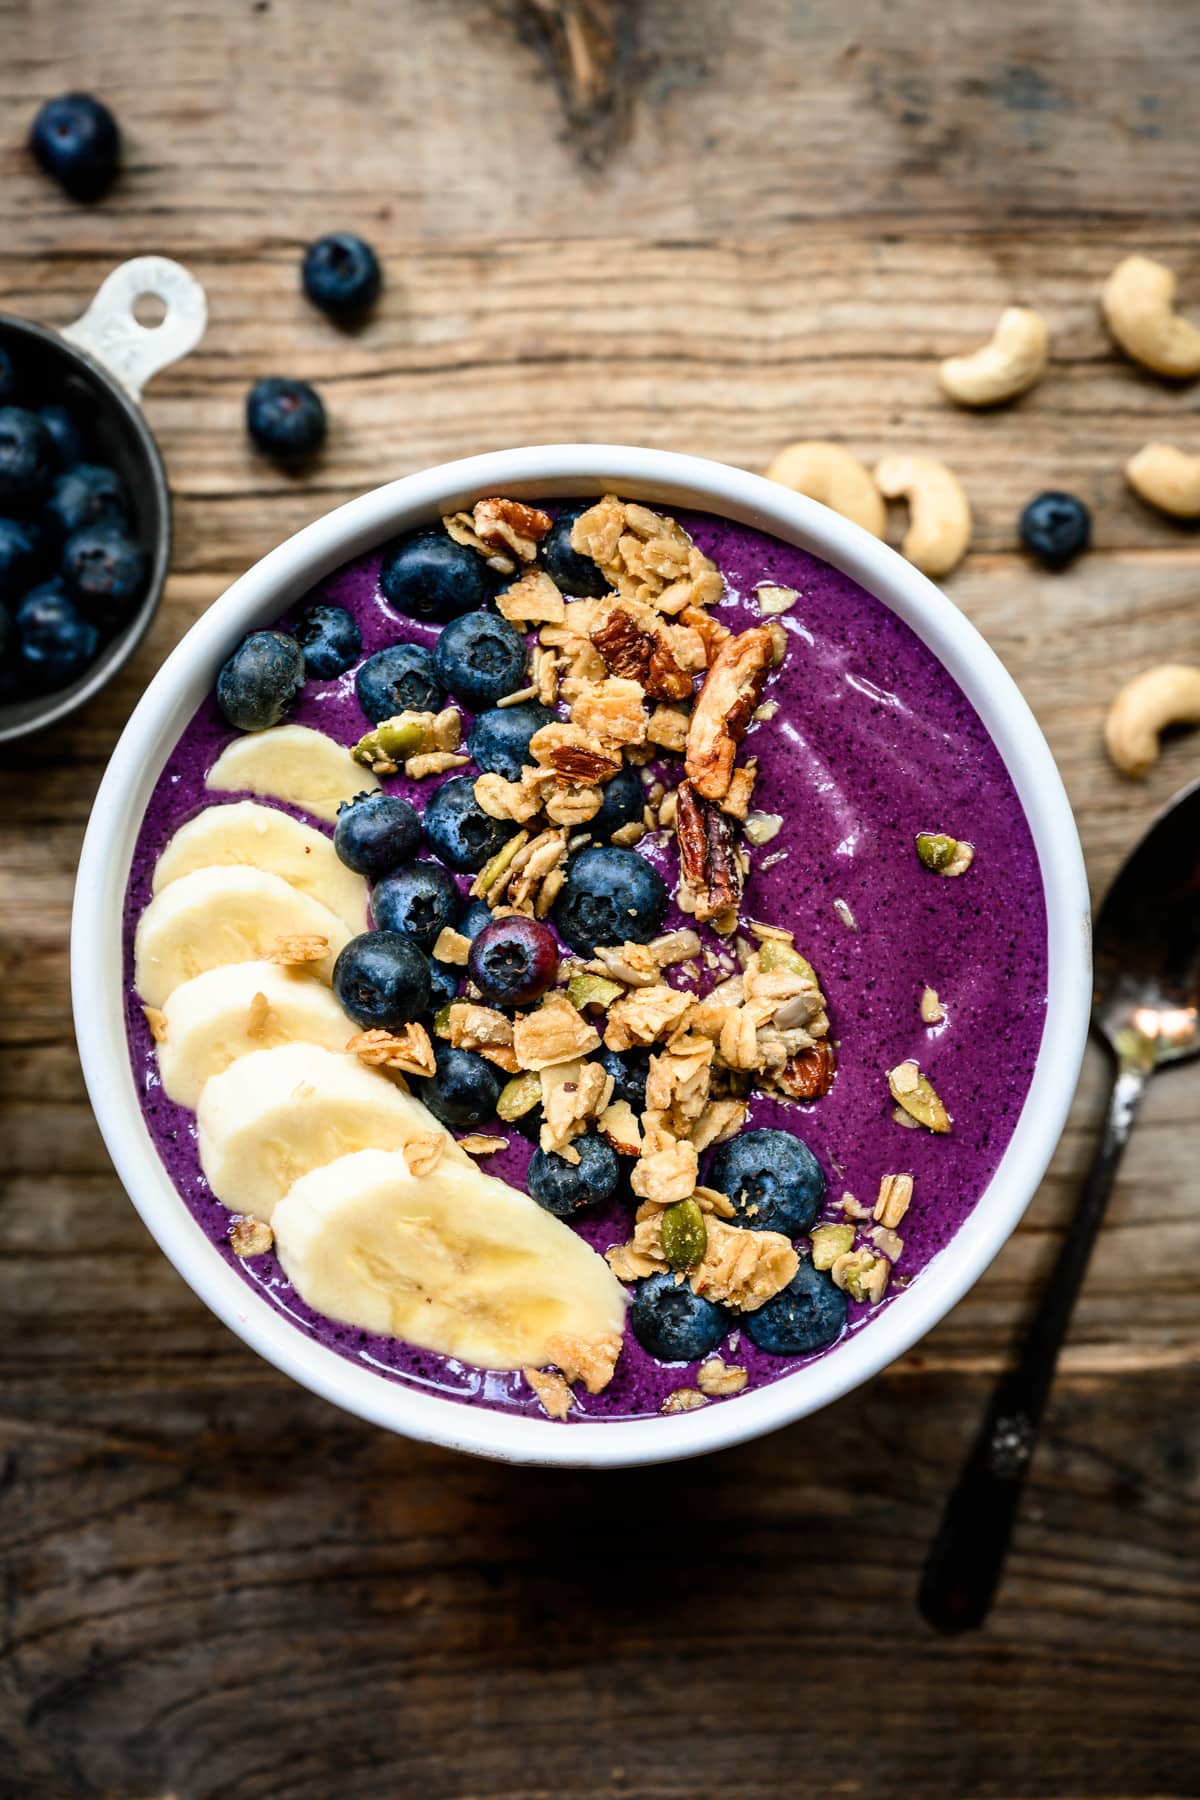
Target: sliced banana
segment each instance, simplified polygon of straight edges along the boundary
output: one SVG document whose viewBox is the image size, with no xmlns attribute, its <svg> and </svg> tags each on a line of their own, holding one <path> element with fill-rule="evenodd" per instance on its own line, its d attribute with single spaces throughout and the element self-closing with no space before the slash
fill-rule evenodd
<svg viewBox="0 0 1200 1800">
<path fill-rule="evenodd" d="M 367 928 L 367 883 L 343 864 L 326 835 L 286 814 L 251 800 L 210 806 L 179 828 L 160 856 L 153 872 L 154 893 L 195 869 L 228 864 L 255 867 L 277 875 L 331 909 L 355 935 Z"/>
<path fill-rule="evenodd" d="M 379 782 L 368 770 L 354 761 L 348 750 L 324 733 L 293 723 L 238 737 L 222 752 L 206 777 L 206 786 L 213 791 L 253 793 L 292 804 L 323 820 L 335 820 L 339 806 L 361 792 L 378 790 Z"/>
<path fill-rule="evenodd" d="M 455 1179 L 476 1166 L 427 1109 L 383 1074 L 348 1056 L 304 1042 L 253 1052 L 209 1080 L 202 1089 L 197 1109 L 199 1159 L 214 1197 L 230 1209 L 270 1221 L 275 1205 L 303 1175 L 365 1147 L 400 1151 L 417 1143 L 443 1142 L 442 1159 L 453 1164 Z"/>
<path fill-rule="evenodd" d="M 165 1003 L 157 1057 L 162 1087 L 168 1099 L 194 1111 L 205 1083 L 242 1057 L 287 1043 L 304 1042 L 342 1053 L 356 1029 L 328 988 L 305 973 L 261 960 L 214 967 L 176 988 Z"/>
<path fill-rule="evenodd" d="M 310 973 L 328 984 L 336 957 L 352 935 L 338 916 L 276 875 L 240 865 L 198 869 L 168 884 L 152 899 L 140 918 L 135 938 L 135 989 L 146 1004 L 161 1008 L 174 990 L 209 969 L 225 964 L 271 959 L 272 953 L 284 949 L 289 938 L 323 938 L 329 945 L 329 953 L 304 965 Z"/>
<path fill-rule="evenodd" d="M 421 1178 L 412 1177 L 402 1154 L 366 1148 L 315 1170 L 298 1180 L 274 1210 L 275 1245 L 284 1271 L 307 1304 L 328 1317 L 409 1342 L 482 1368 L 509 1369 L 552 1362 L 551 1340 L 561 1334 L 593 1341 L 623 1330 L 626 1296 L 605 1262 L 585 1241 L 526 1195 L 473 1166 L 468 1171 L 442 1162 Z"/>
</svg>

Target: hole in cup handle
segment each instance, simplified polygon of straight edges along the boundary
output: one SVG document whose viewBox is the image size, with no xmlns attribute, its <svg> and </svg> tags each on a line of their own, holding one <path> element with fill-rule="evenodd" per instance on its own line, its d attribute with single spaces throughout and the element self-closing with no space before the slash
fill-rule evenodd
<svg viewBox="0 0 1200 1800">
<path fill-rule="evenodd" d="M 136 402 L 147 382 L 163 368 L 190 352 L 202 337 L 208 316 L 204 289 L 191 273 L 173 260 L 157 256 L 145 256 L 125 262 L 107 276 L 84 314 L 60 333 L 65 340 L 88 353 L 112 375 Z M 146 294 L 157 297 L 166 309 L 160 324 L 148 328 L 135 317 L 134 306 Z"/>
</svg>

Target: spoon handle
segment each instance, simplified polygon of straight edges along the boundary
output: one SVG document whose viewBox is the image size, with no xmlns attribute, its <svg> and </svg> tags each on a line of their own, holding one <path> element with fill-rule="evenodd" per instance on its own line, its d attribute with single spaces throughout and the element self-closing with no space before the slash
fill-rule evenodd
<svg viewBox="0 0 1200 1800">
<path fill-rule="evenodd" d="M 921 1613 L 936 1630 L 952 1635 L 983 1624 L 997 1588 L 1058 1357 L 1124 1148 L 1130 1135 L 1147 1078 L 1147 1070 L 1121 1060 L 1110 1095 L 1104 1132 L 1053 1272 L 1030 1325 L 1016 1366 L 999 1379 L 978 1435 L 947 1504 L 923 1572 L 918 1598 Z"/>
</svg>

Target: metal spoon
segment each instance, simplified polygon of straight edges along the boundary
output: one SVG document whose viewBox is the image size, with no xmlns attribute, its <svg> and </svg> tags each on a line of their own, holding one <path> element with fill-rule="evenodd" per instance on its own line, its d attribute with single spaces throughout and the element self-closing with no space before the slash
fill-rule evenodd
<svg viewBox="0 0 1200 1800">
<path fill-rule="evenodd" d="M 918 1604 L 928 1622 L 943 1633 L 956 1633 L 982 1625 L 996 1591 L 1059 1353 L 1125 1145 L 1131 1133 L 1146 1084 L 1157 1068 L 1200 1054 L 1200 780 L 1177 794 L 1128 856 L 1101 905 L 1095 924 L 1093 1026 L 1115 1055 L 1115 1072 L 1102 1139 L 1053 1273 L 1030 1326 L 1015 1369 L 1000 1378 L 978 1436 L 949 1499 L 922 1576 Z"/>
</svg>

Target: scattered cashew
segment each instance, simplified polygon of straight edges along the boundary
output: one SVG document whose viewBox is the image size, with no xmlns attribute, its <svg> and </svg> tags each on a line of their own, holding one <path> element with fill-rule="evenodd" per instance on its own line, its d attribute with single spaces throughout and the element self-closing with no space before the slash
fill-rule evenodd
<svg viewBox="0 0 1200 1800">
<path fill-rule="evenodd" d="M 901 545 L 902 554 L 929 577 L 946 576 L 965 555 L 971 535 L 971 518 L 968 500 L 960 481 L 945 464 L 920 455 L 895 455 L 884 458 L 875 468 L 875 480 L 882 494 L 888 499 L 907 498 L 910 509 L 910 525 Z"/>
<path fill-rule="evenodd" d="M 1152 442 L 1143 447 L 1125 466 L 1126 479 L 1141 498 L 1157 508 L 1179 518 L 1190 519 L 1200 517 L 1200 455 L 1190 455 L 1171 445 Z"/>
<path fill-rule="evenodd" d="M 1125 258 L 1110 275 L 1102 291 L 1101 304 L 1109 329 L 1121 347 L 1136 361 L 1162 375 L 1178 378 L 1200 375 L 1200 329 L 1173 311 L 1176 277 L 1168 267 L 1143 256 L 1135 255 Z"/>
<path fill-rule="evenodd" d="M 1040 315 L 1031 309 L 1013 306 L 1002 313 L 989 342 L 970 354 L 949 358 L 941 363 L 939 373 L 942 387 L 952 400 L 966 407 L 988 407 L 1012 399 L 1034 387 L 1046 370 L 1049 351 L 1048 333 Z"/>
<path fill-rule="evenodd" d="M 884 535 L 886 512 L 882 499 L 868 470 L 843 446 L 830 441 L 811 440 L 792 443 L 776 456 L 766 471 L 767 477 L 825 505 L 879 537 Z"/>
<path fill-rule="evenodd" d="M 1105 742 L 1110 757 L 1118 771 L 1132 778 L 1144 777 L 1158 758 L 1160 733 L 1170 725 L 1200 724 L 1200 667 L 1168 663 L 1143 672 L 1126 684 L 1112 701 L 1105 720 Z"/>
</svg>

